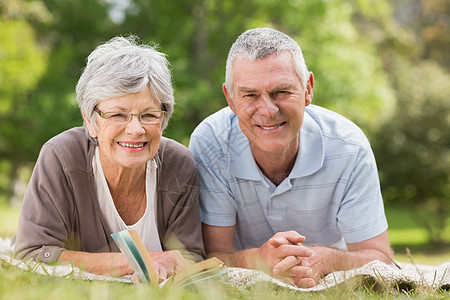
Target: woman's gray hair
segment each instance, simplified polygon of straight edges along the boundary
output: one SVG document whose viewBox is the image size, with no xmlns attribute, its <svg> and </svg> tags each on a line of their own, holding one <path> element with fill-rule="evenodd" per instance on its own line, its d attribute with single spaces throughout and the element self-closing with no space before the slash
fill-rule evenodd
<svg viewBox="0 0 450 300">
<path fill-rule="evenodd" d="M 233 95 L 233 77 L 232 79 L 233 70 L 232 63 L 237 58 L 247 57 L 253 60 L 262 59 L 270 55 L 275 54 L 277 55 L 287 50 L 292 55 L 295 69 L 305 89 L 309 78 L 309 73 L 300 46 L 289 36 L 277 30 L 270 28 L 254 28 L 246 31 L 239 36 L 232 46 L 229 52 L 226 64 L 225 85 L 230 94 L 231 98 Z"/>
<path fill-rule="evenodd" d="M 116 37 L 103 44 L 98 46 L 87 58 L 87 64 L 80 78 L 76 87 L 77 101 L 81 111 L 87 117 L 94 128 L 96 128 L 96 114 L 94 110 L 99 102 L 114 97 L 118 97 L 141 91 L 144 87 L 149 86 L 151 92 L 153 96 L 161 105 L 161 109 L 168 112 L 162 123 L 163 130 L 167 127 L 170 117 L 173 112 L 174 100 L 172 82 L 172 76 L 169 68 L 169 64 L 164 54 L 156 50 L 151 46 L 137 43 L 138 38 L 134 36 Z"/>
</svg>

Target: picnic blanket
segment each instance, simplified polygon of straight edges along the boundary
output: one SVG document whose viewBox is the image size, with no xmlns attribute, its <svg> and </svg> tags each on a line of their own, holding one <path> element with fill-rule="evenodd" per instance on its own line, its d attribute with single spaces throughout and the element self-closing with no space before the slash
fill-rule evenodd
<svg viewBox="0 0 450 300">
<path fill-rule="evenodd" d="M 354 282 L 357 287 L 361 285 L 368 285 L 376 291 L 382 291 L 389 289 L 412 291 L 416 289 L 428 288 L 435 289 L 450 290 L 450 262 L 446 262 L 437 266 L 431 266 L 411 264 L 398 262 L 395 264 L 388 264 L 378 261 L 373 261 L 363 266 L 350 270 L 333 272 L 322 278 L 315 287 L 309 288 L 299 288 L 276 279 L 261 271 L 239 268 L 228 268 L 228 272 L 221 276 L 219 280 L 221 283 L 241 289 L 247 289 L 259 283 L 265 283 L 276 288 L 281 288 L 293 290 L 301 292 L 316 292 L 337 286 L 346 282 Z M 30 260 L 26 261 L 19 260 L 12 258 L 13 250 L 11 244 L 11 240 L 0 238 L 0 263 L 12 265 L 22 269 L 31 271 L 42 275 L 72 278 L 87 280 L 98 280 L 131 283 L 131 276 L 127 276 L 119 278 L 102 276 L 85 272 L 71 265 L 50 265 Z"/>
</svg>

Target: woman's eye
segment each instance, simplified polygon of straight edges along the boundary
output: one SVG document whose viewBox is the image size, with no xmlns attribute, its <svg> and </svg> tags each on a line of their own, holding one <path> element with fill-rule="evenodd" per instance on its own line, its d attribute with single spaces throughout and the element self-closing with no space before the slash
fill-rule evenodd
<svg viewBox="0 0 450 300">
<path fill-rule="evenodd" d="M 122 113 L 114 113 L 110 115 L 110 118 L 117 119 L 127 119 L 127 115 Z"/>
<path fill-rule="evenodd" d="M 157 118 L 157 116 L 153 114 L 150 114 L 146 113 L 148 114 L 144 114 L 143 113 L 142 118 Z"/>
</svg>

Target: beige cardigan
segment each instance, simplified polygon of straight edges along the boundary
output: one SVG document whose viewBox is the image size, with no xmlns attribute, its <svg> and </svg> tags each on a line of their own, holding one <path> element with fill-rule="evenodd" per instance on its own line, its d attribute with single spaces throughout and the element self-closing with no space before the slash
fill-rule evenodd
<svg viewBox="0 0 450 300">
<path fill-rule="evenodd" d="M 64 132 L 49 140 L 42 148 L 24 197 L 15 244 L 15 251 L 17 258 L 24 259 L 32 257 L 43 262 L 56 262 L 62 250 L 70 250 L 96 253 L 103 252 L 119 252 L 118 248 L 110 236 L 111 232 L 103 218 L 97 199 L 92 163 L 95 146 L 89 141 L 83 128 L 79 127 Z M 163 137 L 155 159 L 157 166 L 157 225 L 160 239 L 163 250 L 180 250 L 185 254 L 184 248 L 192 255 L 191 259 L 201 260 L 205 255 L 202 237 L 198 197 L 198 183 L 196 165 L 188 149 L 179 143 Z"/>
</svg>

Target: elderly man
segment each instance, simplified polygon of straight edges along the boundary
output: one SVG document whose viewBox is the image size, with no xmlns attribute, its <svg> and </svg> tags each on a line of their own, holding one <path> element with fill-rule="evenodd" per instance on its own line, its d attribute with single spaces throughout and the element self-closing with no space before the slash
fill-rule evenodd
<svg viewBox="0 0 450 300">
<path fill-rule="evenodd" d="M 228 106 L 204 120 L 194 131 L 189 146 L 199 167 L 201 210 L 205 248 L 209 256 L 218 256 L 230 266 L 262 269 L 274 276 L 288 280 L 300 287 L 313 287 L 321 277 L 333 271 L 353 268 L 374 260 L 390 263 L 392 255 L 387 232 L 387 226 L 375 160 L 369 143 L 361 130 L 354 124 L 338 114 L 311 104 L 313 96 L 314 78 L 307 68 L 299 45 L 284 33 L 268 28 L 257 28 L 244 32 L 234 43 L 229 53 L 226 68 L 226 81 L 223 87 Z"/>
</svg>

